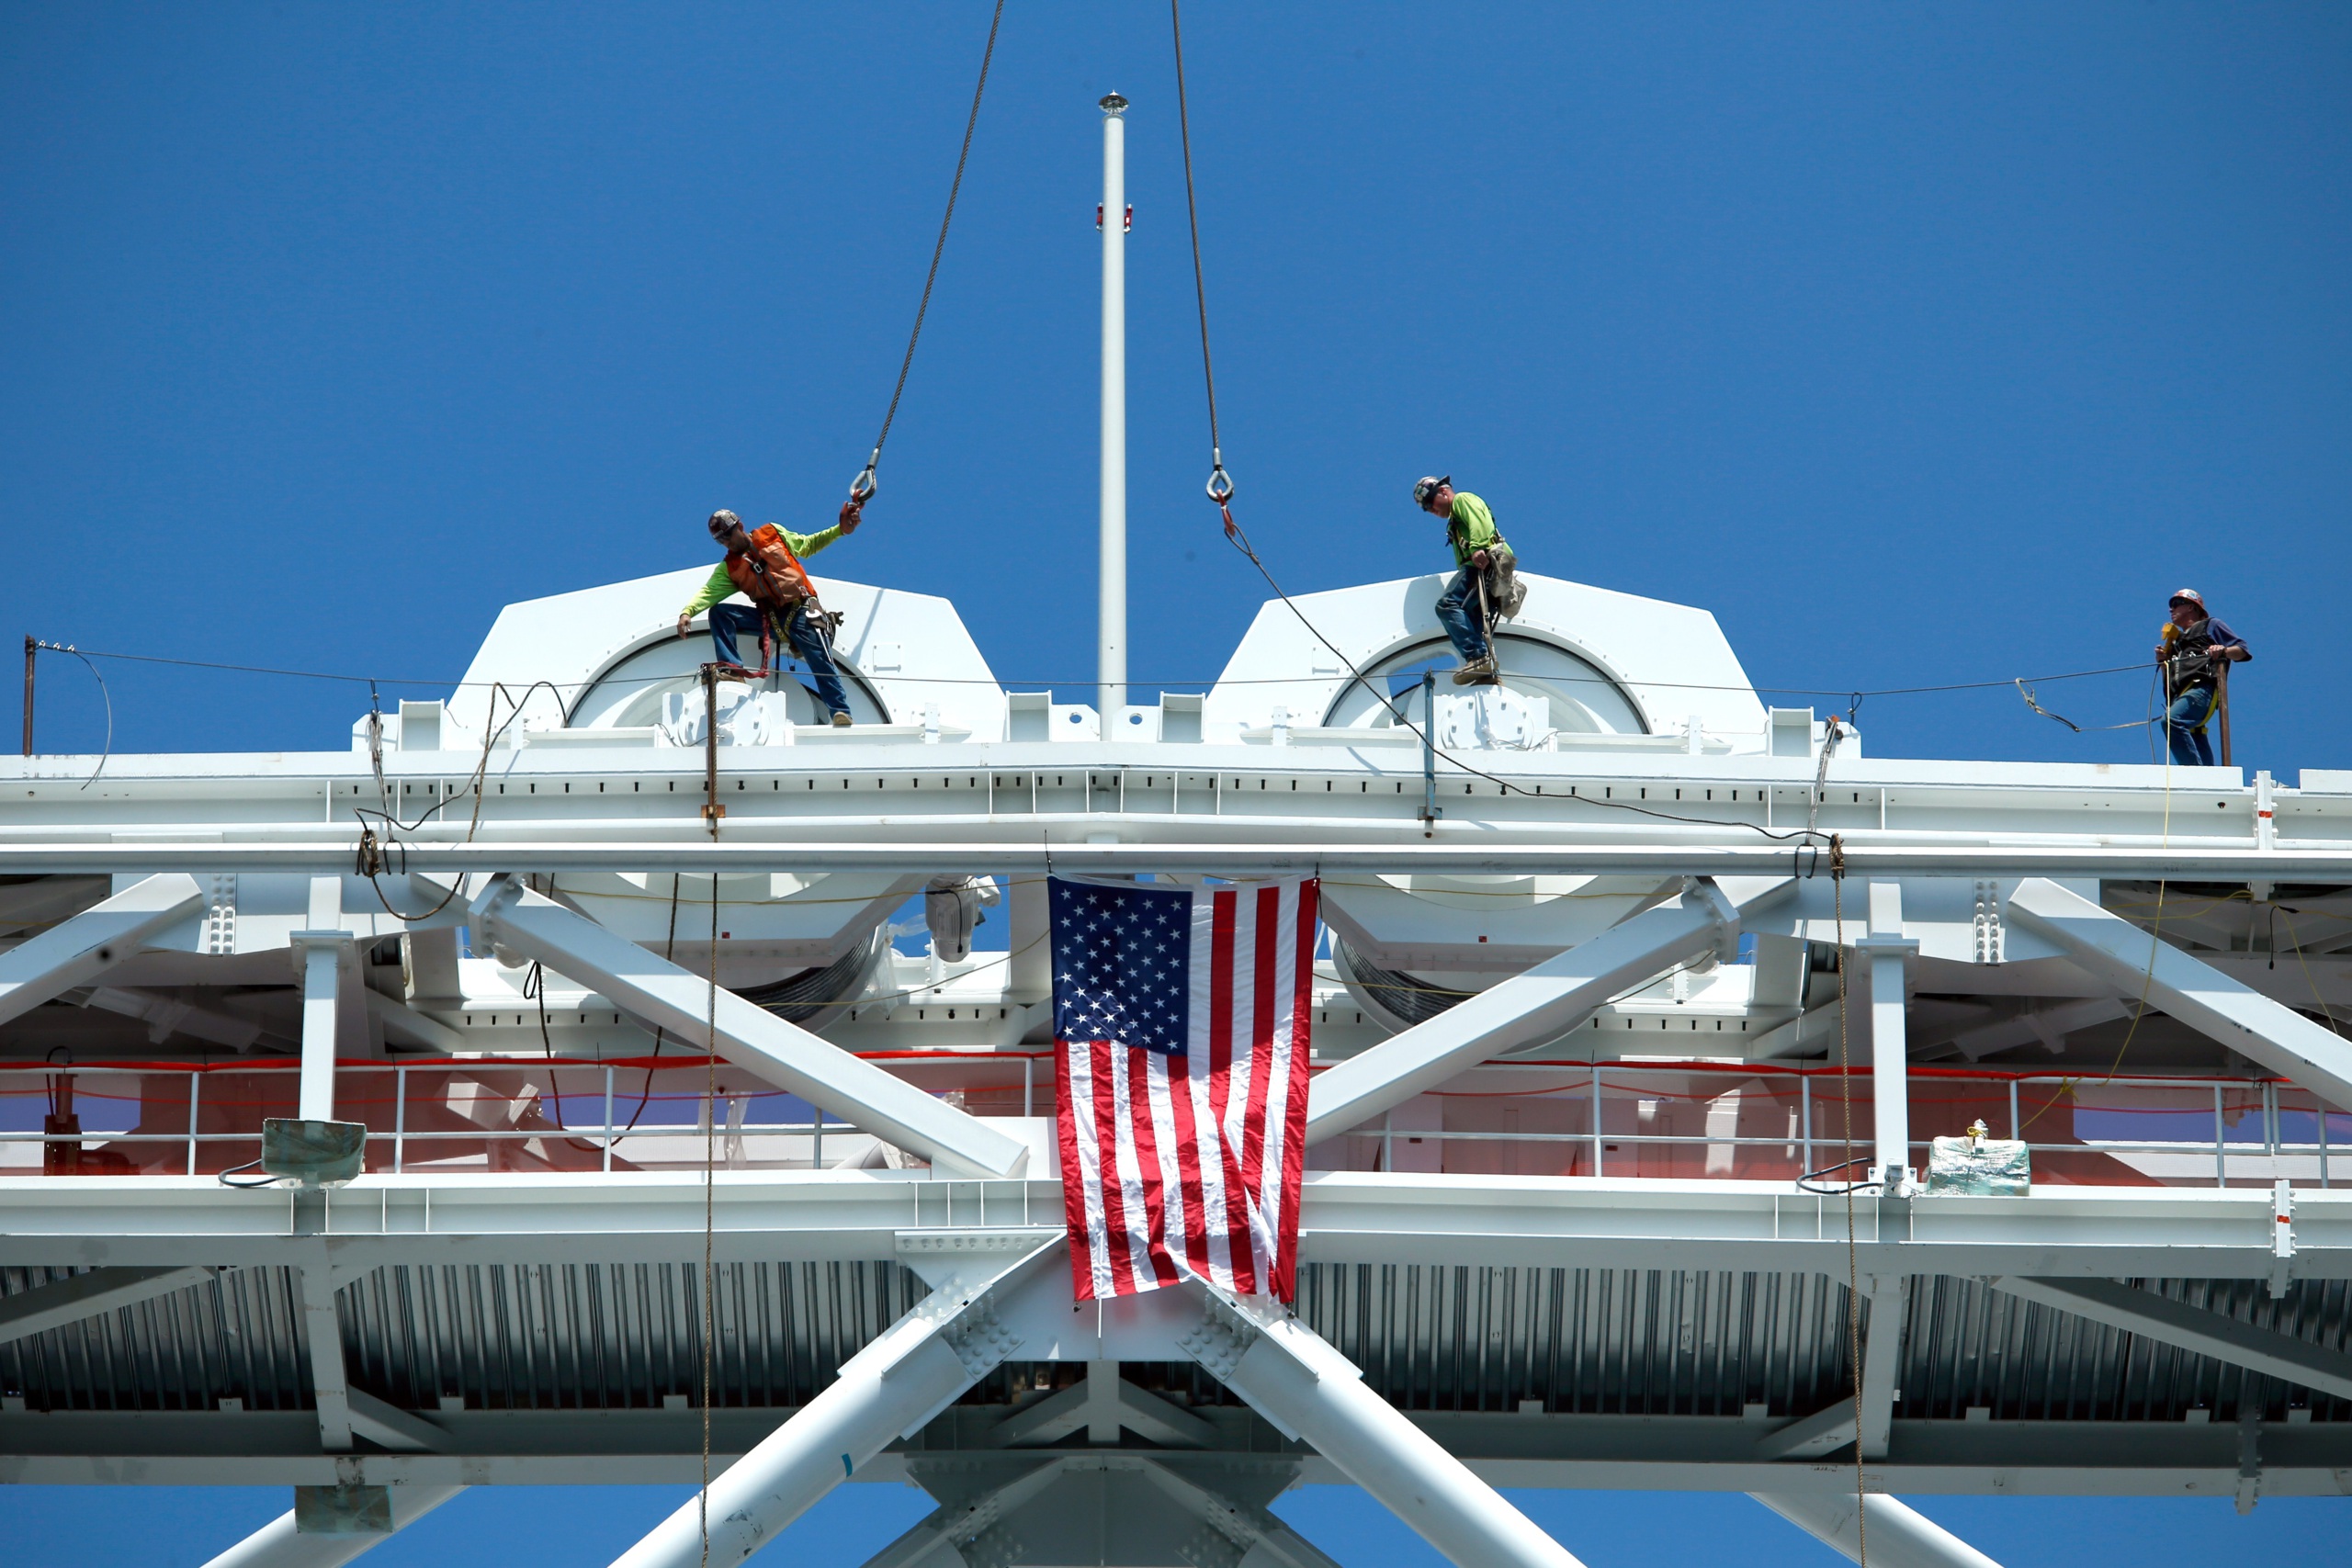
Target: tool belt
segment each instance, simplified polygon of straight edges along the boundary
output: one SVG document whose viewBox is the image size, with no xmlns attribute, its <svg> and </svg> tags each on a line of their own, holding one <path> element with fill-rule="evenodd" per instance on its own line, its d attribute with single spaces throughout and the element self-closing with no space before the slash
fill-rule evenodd
<svg viewBox="0 0 2352 1568">
<path fill-rule="evenodd" d="M 1498 540 L 1487 547 L 1491 564 L 1480 572 L 1483 600 L 1489 620 L 1498 621 L 1516 617 L 1523 606 L 1526 592 L 1525 585 L 1518 581 L 1516 575 L 1516 557 L 1508 545 Z"/>
<path fill-rule="evenodd" d="M 825 611 L 815 599 L 803 597 L 779 604 L 763 604 L 757 606 L 762 612 L 760 637 L 763 669 L 775 669 L 778 656 L 790 649 L 790 628 L 794 618 L 805 615 L 830 649 L 845 617 L 845 613 Z"/>
<path fill-rule="evenodd" d="M 2175 698 L 2194 688 L 2218 684 L 2212 637 L 2202 622 L 2196 629 L 2178 634 L 2172 652 L 2163 660 L 2167 698 Z"/>
</svg>

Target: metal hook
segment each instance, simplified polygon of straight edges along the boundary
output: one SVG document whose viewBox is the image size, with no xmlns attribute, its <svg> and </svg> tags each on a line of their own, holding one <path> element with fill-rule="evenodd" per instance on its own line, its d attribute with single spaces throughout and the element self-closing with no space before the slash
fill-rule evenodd
<svg viewBox="0 0 2352 1568">
<path fill-rule="evenodd" d="M 849 491 L 849 498 L 853 504 L 862 506 L 876 493 L 878 489 L 876 475 L 880 448 L 878 444 L 870 456 L 867 463 L 853 481 Z"/>
<path fill-rule="evenodd" d="M 1220 461 L 1216 463 L 1205 487 L 1205 492 L 1212 502 L 1221 506 L 1227 504 L 1236 492 L 1236 485 Z"/>
</svg>

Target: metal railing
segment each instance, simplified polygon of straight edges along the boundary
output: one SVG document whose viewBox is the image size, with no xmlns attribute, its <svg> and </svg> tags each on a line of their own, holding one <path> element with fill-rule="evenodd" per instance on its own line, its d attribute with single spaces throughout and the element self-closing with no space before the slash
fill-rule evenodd
<svg viewBox="0 0 2352 1568">
<path fill-rule="evenodd" d="M 1788 1168 L 1743 1178 L 1783 1180 L 1851 1156 L 1838 1118 L 1839 1069 L 1719 1063 L 1552 1065 L 1495 1062 L 1455 1082 L 1530 1077 L 1552 1080 L 1540 1090 L 1442 1089 L 1424 1097 L 1421 1121 L 1440 1107 L 1439 1125 L 1400 1124 L 1398 1110 L 1344 1135 L 1360 1152 L 1372 1145 L 1375 1169 L 1396 1171 L 1401 1144 L 1407 1168 L 1465 1169 L 1479 1160 L 1445 1158 L 1448 1145 L 1552 1151 L 1518 1174 L 1609 1176 L 1718 1174 L 1743 1179 L 1733 1168 L 1773 1164 L 1741 1153 L 1777 1150 Z M 2112 1077 L 1913 1067 L 1910 1148 L 1924 1172 L 1933 1134 L 1962 1134 L 1969 1115 L 1948 1115 L 1951 1127 L 1922 1126 L 1922 1109 L 1957 1104 L 1986 1122 L 1994 1136 L 2023 1141 L 2041 1166 L 2089 1159 L 2112 1160 L 2140 1177 L 2133 1184 L 2187 1185 L 2170 1168 L 2210 1159 L 2210 1184 L 2225 1188 L 2233 1179 L 2265 1184 L 2279 1179 L 2332 1186 L 2331 1159 L 2352 1140 L 2352 1114 L 2329 1109 L 2300 1087 L 2282 1079 L 2222 1078 L 2177 1075 Z M 1453 1100 L 1480 1101 L 1492 1113 L 1575 1103 L 1578 1127 L 1544 1131 L 1460 1125 Z M 1734 1129 L 1690 1132 L 1643 1130 L 1644 1108 L 1662 1096 L 1703 1106 L 1734 1122 Z M 2206 1123 L 2199 1136 L 2144 1138 L 2085 1134 L 2081 1122 L 2149 1116 Z M 1868 1156 L 1875 1131 L 1868 1068 L 1846 1078 L 1853 1152 Z M 1706 1151 L 1711 1170 L 1686 1172 L 1645 1168 L 1643 1151 Z M 1788 1111 L 1790 1124 L 1776 1132 L 1745 1131 L 1759 1104 Z M 1965 1084 L 1993 1091 L 1940 1101 L 1920 1091 Z M 2032 1139 L 2036 1125 L 2062 1126 L 2075 1122 L 2074 1137 Z M 1686 1092 L 1692 1079 L 1729 1080 L 1714 1094 Z M 1435 1145 L 1437 1159 L 1411 1157 L 1413 1145 Z M 2281 1171 L 2280 1161 L 2300 1161 L 2308 1170 Z M 2101 1097 L 2156 1103 L 2098 1103 Z"/>
<path fill-rule="evenodd" d="M 491 1168 L 502 1168 L 496 1149 L 539 1147 L 526 1163 L 559 1169 L 613 1171 L 617 1166 L 702 1168 L 704 1139 L 716 1138 L 723 1168 L 822 1168 L 828 1139 L 869 1139 L 861 1128 L 721 1063 L 717 1095 L 706 1091 L 709 1066 L 700 1057 L 606 1062 L 519 1057 L 410 1063 L 342 1062 L 336 1069 L 337 1114 L 367 1123 L 367 1169 L 402 1173 L 447 1155 L 477 1155 Z M 0 1175 L 29 1173 L 137 1175 L 211 1173 L 258 1156 L 261 1120 L 295 1114 L 299 1062 L 212 1064 L 104 1064 L 0 1067 Z M 964 1079 L 982 1072 L 997 1081 L 939 1089 L 978 1114 L 1030 1115 L 1035 1111 L 1037 1053 L 891 1052 L 872 1054 L 911 1074 L 953 1067 Z M 460 1100 L 506 1108 L 503 1120 L 481 1119 L 454 1106 Z M 691 1074 L 692 1087 L 655 1092 L 655 1076 Z M 774 1106 L 782 1116 L 752 1118 L 762 1106 Z M 7 1156 L 28 1148 L 40 1152 L 24 1162 Z M 61 1131 L 61 1107 L 76 1125 Z M 96 1125 L 78 1125 L 92 1107 Z"/>
<path fill-rule="evenodd" d="M 1701 1062 L 1560 1065 L 1496 1062 L 1309 1153 L 1311 1165 L 1385 1170 L 1787 1180 L 1837 1160 L 1848 1146 L 1839 1106 L 1850 1106 L 1853 1149 L 1869 1151 L 1873 1122 L 1869 1075 L 1824 1067 Z M 398 1173 L 473 1160 L 487 1168 L 589 1170 L 703 1168 L 705 1138 L 717 1141 L 720 1166 L 776 1169 L 824 1168 L 829 1145 L 854 1158 L 880 1146 L 859 1128 L 722 1062 L 717 1095 L 706 1092 L 711 1067 L 700 1057 L 609 1061 L 511 1057 L 338 1064 L 338 1113 L 368 1123 L 368 1168 Z M 1911 1147 L 1922 1169 L 1933 1134 L 1957 1134 L 1980 1116 L 1998 1135 L 2027 1141 L 2038 1178 L 2081 1184 L 2226 1185 L 2279 1180 L 2329 1187 L 2352 1121 L 2286 1080 L 2170 1075 L 2112 1077 L 1917 1067 L 1911 1073 Z M 264 1116 L 295 1114 L 296 1061 L 41 1066 L 0 1068 L 0 1173 L 206 1174 L 254 1158 Z M 1038 1115 L 1037 1052 L 874 1052 L 875 1059 L 983 1116 Z M 2154 1117 L 2166 1136 L 2132 1136 L 2133 1120 Z M 70 1100 L 74 1124 L 52 1117 Z M 1676 1125 L 1695 1111 L 1704 1125 Z"/>
</svg>

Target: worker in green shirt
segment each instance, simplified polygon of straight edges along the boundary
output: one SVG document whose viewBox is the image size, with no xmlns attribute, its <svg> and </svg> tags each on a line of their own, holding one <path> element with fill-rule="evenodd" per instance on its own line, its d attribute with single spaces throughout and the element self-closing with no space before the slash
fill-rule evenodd
<svg viewBox="0 0 2352 1568">
<path fill-rule="evenodd" d="M 1436 604 L 1438 616 L 1464 664 L 1453 674 L 1456 684 L 1466 684 L 1496 674 L 1497 668 L 1490 639 L 1490 619 L 1516 612 L 1521 595 L 1513 578 L 1514 556 L 1497 529 L 1491 511 L 1479 496 L 1455 491 L 1449 476 L 1421 478 L 1413 488 L 1416 502 L 1430 513 L 1446 520 L 1446 536 L 1458 569 Z"/>
<path fill-rule="evenodd" d="M 693 617 L 706 609 L 720 679 L 744 680 L 755 673 L 742 666 L 737 638 L 747 633 L 765 639 L 764 628 L 772 626 L 782 635 L 777 638 L 806 660 L 816 684 L 816 694 L 837 728 L 852 724 L 845 686 L 831 658 L 827 620 L 801 560 L 856 530 L 861 519 L 857 502 L 844 503 L 836 525 L 808 536 L 788 532 L 771 523 L 747 532 L 733 511 L 720 510 L 708 518 L 708 535 L 726 553 L 705 584 L 677 615 L 677 636 L 689 636 Z M 750 603 L 745 606 L 725 602 L 740 592 Z"/>
</svg>

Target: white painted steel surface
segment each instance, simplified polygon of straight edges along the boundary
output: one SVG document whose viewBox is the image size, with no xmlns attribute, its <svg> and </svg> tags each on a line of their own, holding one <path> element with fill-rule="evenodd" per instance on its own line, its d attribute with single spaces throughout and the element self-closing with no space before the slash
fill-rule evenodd
<svg viewBox="0 0 2352 1568">
<path fill-rule="evenodd" d="M 139 882 L 0 955 L 0 1023 L 4 1023 L 76 986 L 87 983 L 135 953 L 141 943 L 200 907 L 204 896 L 191 876 L 167 872 L 144 876 Z"/>
<path fill-rule="evenodd" d="M 2273 1071 L 2301 1084 L 2339 1106 L 2352 1107 L 2352 1043 L 2141 930 L 2088 900 L 2044 880 L 2023 883 L 2009 901 L 2013 918 L 2058 943 L 2077 962 L 2124 997 L 2135 998 L 2144 990 L 2153 1004 Z"/>
<path fill-rule="evenodd" d="M 1866 1560 L 1885 1568 L 2001 1568 L 2000 1564 L 1896 1498 L 1883 1494 L 1869 1495 L 1866 1505 L 1857 1496 L 1840 1494 L 1778 1493 L 1751 1493 L 1754 1499 L 1858 1563 Z"/>
<path fill-rule="evenodd" d="M 1306 1135 L 1310 1144 L 1346 1131 L 1416 1096 L 1476 1063 L 1565 1032 L 1618 993 L 1695 954 L 1736 942 L 1740 915 L 1711 883 L 1693 882 L 1671 907 L 1652 909 L 1499 984 L 1325 1072 L 1310 1087 Z"/>
<path fill-rule="evenodd" d="M 705 1562 L 703 1529 L 708 1521 L 707 1562 L 730 1564 L 747 1558 L 898 1438 L 922 1426 L 1019 1344 L 993 1321 L 992 1292 L 1064 1254 L 1057 1244 L 1034 1245 L 1018 1255 L 974 1258 L 944 1273 L 932 1294 L 842 1367 L 837 1380 L 712 1482 L 707 1497 L 684 1503 L 645 1538 L 614 1561 L 614 1568 L 684 1568 Z"/>
<path fill-rule="evenodd" d="M 342 1568 L 390 1538 L 387 1535 L 317 1535 L 299 1533 L 294 1512 L 289 1510 L 235 1545 L 209 1560 L 202 1568 Z M 466 1490 L 462 1485 L 424 1484 L 398 1485 L 390 1489 L 394 1534 Z"/>
<path fill-rule="evenodd" d="M 684 1043 L 711 1042 L 716 1054 L 903 1148 L 921 1155 L 960 1175 L 1005 1178 L 1022 1172 L 1029 1156 L 1028 1145 L 724 989 L 718 987 L 512 881 L 499 881 L 476 897 L 470 916 L 485 939 L 596 986 L 615 1001 L 647 1021 L 668 1027 Z"/>
<path fill-rule="evenodd" d="M 1351 1481 L 1378 1500 L 1460 1568 L 1583 1568 L 1577 1560 L 1381 1396 L 1365 1387 L 1356 1366 L 1296 1320 L 1272 1314 L 1254 1316 L 1219 1304 L 1211 1311 L 1252 1325 L 1245 1348 L 1234 1344 L 1235 1332 L 1209 1330 L 1210 1350 L 1193 1349 L 1224 1382 L 1280 1427 L 1305 1439 Z M 1240 1349 L 1231 1361 L 1221 1353 Z"/>
</svg>

